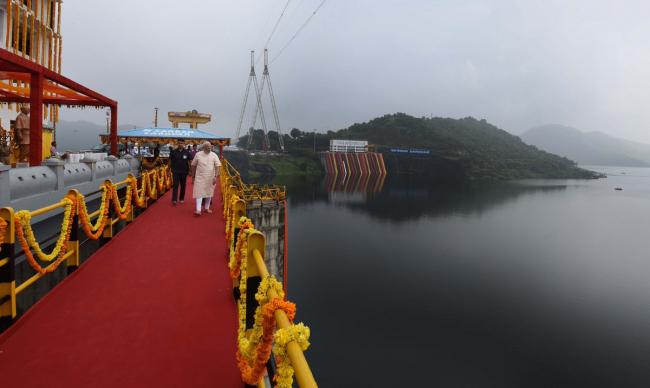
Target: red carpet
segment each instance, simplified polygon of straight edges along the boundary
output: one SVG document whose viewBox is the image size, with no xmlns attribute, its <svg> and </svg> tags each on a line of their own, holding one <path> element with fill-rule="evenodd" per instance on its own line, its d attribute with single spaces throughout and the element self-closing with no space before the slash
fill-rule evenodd
<svg viewBox="0 0 650 388">
<path fill-rule="evenodd" d="M 169 193 L 160 199 L 29 311 L 13 326 L 0 336 L 0 386 L 8 387 L 243 387 L 235 360 L 236 338 L 236 308 L 232 296 L 231 282 L 227 270 L 223 220 L 219 200 L 213 205 L 214 213 L 194 218 L 190 182 L 185 204 L 172 207 Z M 217 187 L 215 199 L 220 198 Z"/>
</svg>

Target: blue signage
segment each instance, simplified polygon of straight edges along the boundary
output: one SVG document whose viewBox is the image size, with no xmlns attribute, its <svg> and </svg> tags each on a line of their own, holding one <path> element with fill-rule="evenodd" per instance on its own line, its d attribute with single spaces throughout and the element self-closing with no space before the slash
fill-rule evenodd
<svg viewBox="0 0 650 388">
<path fill-rule="evenodd" d="M 391 153 L 402 154 L 424 155 L 430 155 L 430 150 L 426 149 L 412 148 L 392 148 L 390 149 Z"/>
<path fill-rule="evenodd" d="M 118 132 L 118 137 L 145 138 L 158 138 L 181 139 L 186 139 L 193 140 L 197 139 L 204 140 L 215 140 L 220 138 L 212 133 L 196 129 L 182 128 L 142 128 L 144 129 L 123 130 Z"/>
</svg>

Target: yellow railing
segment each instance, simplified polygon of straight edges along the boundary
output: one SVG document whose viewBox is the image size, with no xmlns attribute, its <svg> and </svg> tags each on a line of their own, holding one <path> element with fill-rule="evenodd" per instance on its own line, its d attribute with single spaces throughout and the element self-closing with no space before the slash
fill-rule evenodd
<svg viewBox="0 0 650 388">
<path fill-rule="evenodd" d="M 244 183 L 240 174 L 228 161 L 224 159 L 222 165 L 222 176 L 228 176 L 228 186 L 226 187 L 229 195 L 236 194 L 241 198 L 247 202 L 255 200 L 266 200 L 281 201 L 286 198 L 286 188 L 283 186 L 273 186 L 253 184 L 248 184 Z"/>
<path fill-rule="evenodd" d="M 230 248 L 229 267 L 234 286 L 239 290 L 238 309 L 238 339 L 237 360 L 244 382 L 250 385 L 264 386 L 264 373 L 271 354 L 275 356 L 277 368 L 274 372 L 275 387 L 291 388 L 294 374 L 297 382 L 301 388 L 318 386 L 303 353 L 309 346 L 309 329 L 301 323 L 294 325 L 295 305 L 286 300 L 282 284 L 270 275 L 264 261 L 265 247 L 265 236 L 254 228 L 252 221 L 246 217 L 246 207 L 248 202 L 256 199 L 285 200 L 285 188 L 267 187 L 262 191 L 243 183 L 239 174 L 225 159 L 222 164 L 220 176 L 226 224 L 226 240 Z M 253 325 L 247 325 L 247 302 L 250 295 L 254 295 L 256 303 Z M 256 285 L 255 279 L 259 279 L 259 285 L 252 293 L 248 289 L 249 283 Z"/>
<path fill-rule="evenodd" d="M 101 194 L 100 207 L 96 212 L 88 213 L 85 197 L 76 190 L 71 190 L 60 202 L 35 210 L 21 210 L 16 212 L 10 207 L 0 208 L 0 330 L 12 323 L 16 316 L 16 296 L 47 274 L 53 272 L 65 261 L 69 274 L 80 265 L 79 243 L 78 234 L 80 229 L 90 240 L 113 238 L 113 226 L 122 219 L 130 223 L 134 217 L 134 207 L 146 208 L 149 202 L 173 186 L 170 169 L 165 166 L 155 170 L 142 172 L 139 187 L 137 178 L 129 174 L 125 180 L 116 183 L 106 180 L 100 187 Z M 34 233 L 31 222 L 33 218 L 62 208 L 64 212 L 61 228 L 54 248 L 48 253 L 43 251 Z M 36 274 L 16 286 L 15 271 L 15 245 L 17 241 L 29 264 Z M 118 192 L 123 186 L 125 190 L 124 200 L 121 204 Z M 43 267 L 39 262 L 48 263 Z"/>
</svg>

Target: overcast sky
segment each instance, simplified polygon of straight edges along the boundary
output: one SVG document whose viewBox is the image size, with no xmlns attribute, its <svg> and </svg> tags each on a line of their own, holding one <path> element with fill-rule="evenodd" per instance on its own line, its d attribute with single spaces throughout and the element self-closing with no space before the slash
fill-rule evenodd
<svg viewBox="0 0 650 388">
<path fill-rule="evenodd" d="M 328 0 L 305 28 L 270 67 L 282 127 L 321 131 L 342 128 L 386 113 L 403 112 L 415 115 L 482 118 L 515 134 L 540 124 L 557 123 L 650 143 L 650 1 L 580 1 Z M 249 50 L 261 50 L 287 0 L 253 0 L 219 1 L 188 0 L 126 1 L 66 0 L 63 6 L 63 74 L 119 101 L 119 122 L 148 127 L 153 121 L 153 106 L 159 106 L 163 116 L 158 126 L 166 126 L 166 111 L 195 109 L 213 115 L 213 122 L 205 127 L 225 136 L 235 135 L 249 70 Z M 272 59 L 322 0 L 292 0 L 269 46 Z M 104 113 L 93 110 L 82 112 L 65 110 L 63 120 L 85 119 L 104 123 Z"/>
</svg>

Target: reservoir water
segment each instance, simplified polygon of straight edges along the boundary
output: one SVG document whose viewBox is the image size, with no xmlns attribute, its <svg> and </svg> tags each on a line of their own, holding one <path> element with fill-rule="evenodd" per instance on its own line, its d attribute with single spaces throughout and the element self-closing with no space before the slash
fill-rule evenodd
<svg viewBox="0 0 650 388">
<path fill-rule="evenodd" d="M 322 182 L 289 185 L 289 298 L 298 305 L 297 321 L 303 321 L 312 328 L 312 346 L 306 353 L 321 387 L 526 387 L 575 386 L 650 387 L 650 168 L 591 168 L 608 174 L 607 178 L 593 181 L 541 180 L 487 184 L 426 183 L 411 179 L 388 179 L 384 182 Z"/>
</svg>

